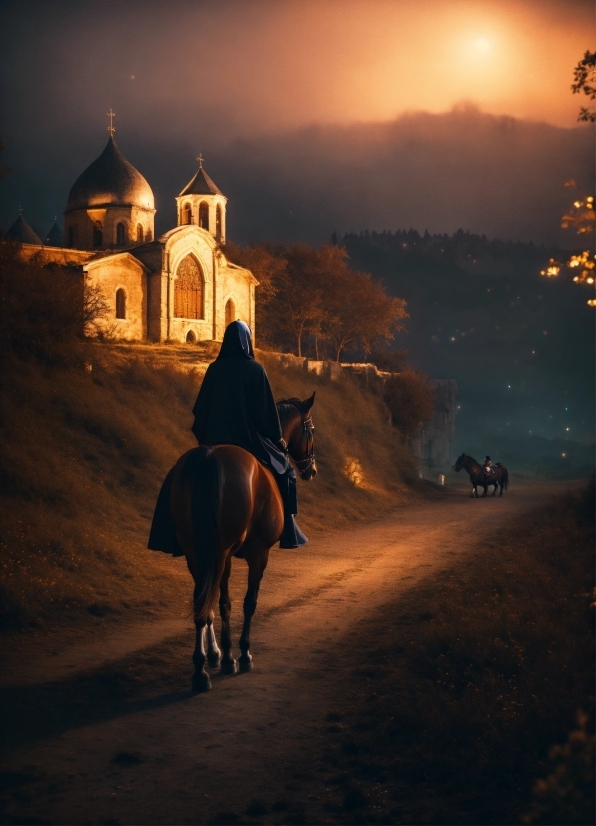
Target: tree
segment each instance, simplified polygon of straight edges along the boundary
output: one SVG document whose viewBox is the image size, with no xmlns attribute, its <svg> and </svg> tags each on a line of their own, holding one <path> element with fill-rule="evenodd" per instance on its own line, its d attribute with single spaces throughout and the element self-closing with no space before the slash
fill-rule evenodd
<svg viewBox="0 0 596 826">
<path fill-rule="evenodd" d="M 434 395 L 427 378 L 414 370 L 408 369 L 401 373 L 392 375 L 385 383 L 384 392 L 384 400 L 391 414 L 391 422 L 401 433 L 406 439 L 414 435 L 418 429 L 431 419 L 434 413 Z"/>
<path fill-rule="evenodd" d="M 561 227 L 565 229 L 573 227 L 578 235 L 586 235 L 594 232 L 596 215 L 594 196 L 581 195 L 574 180 L 568 180 L 565 185 L 576 190 L 577 194 L 572 207 L 562 218 Z M 596 256 L 588 250 L 584 250 L 580 253 L 572 256 L 564 263 L 552 258 L 540 275 L 548 277 L 557 277 L 564 267 L 578 272 L 573 278 L 575 283 L 593 285 L 595 282 Z M 587 51 L 574 69 L 574 82 L 571 87 L 573 93 L 584 93 L 591 100 L 596 100 L 596 52 Z M 578 116 L 579 121 L 596 122 L 596 110 L 582 107 Z M 596 307 L 596 298 L 587 299 L 588 306 Z"/>
<path fill-rule="evenodd" d="M 571 87 L 573 93 L 583 93 L 588 96 L 591 101 L 596 100 L 596 52 L 591 52 L 587 50 L 584 55 L 583 59 L 579 61 L 574 70 L 574 82 Z M 578 117 L 578 121 L 583 121 L 592 122 L 596 121 L 596 110 L 593 108 L 581 107 Z"/>
<path fill-rule="evenodd" d="M 586 196 L 580 193 L 574 180 L 568 180 L 565 186 L 576 190 L 576 197 L 570 210 L 561 218 L 561 227 L 565 229 L 574 228 L 577 234 L 585 237 L 595 232 L 596 217 L 594 196 Z M 564 262 L 551 258 L 547 267 L 540 274 L 547 277 L 557 277 L 563 268 L 576 272 L 573 278 L 574 282 L 580 284 L 594 285 L 595 281 L 596 257 L 589 250 L 585 250 L 580 253 L 571 256 Z M 596 299 L 591 298 L 586 302 L 591 306 L 596 306 Z"/>
</svg>

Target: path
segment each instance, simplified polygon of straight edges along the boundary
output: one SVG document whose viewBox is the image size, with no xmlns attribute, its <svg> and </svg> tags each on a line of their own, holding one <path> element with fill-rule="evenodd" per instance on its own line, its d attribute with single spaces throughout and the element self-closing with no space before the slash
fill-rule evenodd
<svg viewBox="0 0 596 826">
<path fill-rule="evenodd" d="M 10 751 L 3 754 L 2 769 L 11 771 L 5 784 L 16 788 L 8 797 L 7 816 L 25 822 L 98 823 L 148 823 L 231 822 L 256 799 L 267 800 L 269 810 L 286 797 L 310 793 L 307 771 L 309 738 L 318 727 L 337 680 L 349 677 L 334 671 L 334 649 L 350 630 L 358 634 L 358 620 L 428 575 L 438 576 L 469 550 L 476 537 L 495 532 L 526 511 L 545 502 L 545 495 L 559 494 L 564 487 L 552 485 L 512 490 L 501 499 L 471 501 L 463 493 L 410 507 L 381 522 L 315 540 L 303 551 L 273 551 L 265 576 L 252 634 L 253 672 L 239 676 L 213 679 L 213 692 L 199 696 L 189 693 L 193 632 L 186 618 L 126 629 L 108 639 L 83 644 L 54 656 L 8 669 L 2 681 L 5 700 L 30 710 L 30 725 L 15 731 Z M 233 630 L 237 639 L 244 584 L 244 564 L 237 564 L 233 584 Z M 110 692 L 140 677 L 151 682 L 149 694 L 140 690 L 115 706 Z M 280 822 L 279 815 L 268 815 L 257 822 Z M 113 661 L 107 673 L 101 666 Z"/>
</svg>

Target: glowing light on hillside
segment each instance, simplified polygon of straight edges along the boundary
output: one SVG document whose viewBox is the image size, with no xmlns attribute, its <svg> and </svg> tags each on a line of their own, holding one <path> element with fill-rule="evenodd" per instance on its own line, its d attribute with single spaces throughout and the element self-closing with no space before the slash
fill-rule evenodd
<svg viewBox="0 0 596 826">
<path fill-rule="evenodd" d="M 474 49 L 477 53 L 484 54 L 488 53 L 491 49 L 491 45 L 489 41 L 485 38 L 479 38 L 474 44 Z"/>
</svg>

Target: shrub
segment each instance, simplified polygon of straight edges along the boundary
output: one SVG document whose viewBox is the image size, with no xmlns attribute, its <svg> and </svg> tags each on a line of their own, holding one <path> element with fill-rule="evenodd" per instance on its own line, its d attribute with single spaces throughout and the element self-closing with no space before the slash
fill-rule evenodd
<svg viewBox="0 0 596 826">
<path fill-rule="evenodd" d="M 434 401 L 432 389 L 426 377 L 415 371 L 408 369 L 387 379 L 384 391 L 384 400 L 390 412 L 392 424 L 399 429 L 404 438 L 410 437 L 426 422 L 432 418 L 434 410 Z"/>
</svg>

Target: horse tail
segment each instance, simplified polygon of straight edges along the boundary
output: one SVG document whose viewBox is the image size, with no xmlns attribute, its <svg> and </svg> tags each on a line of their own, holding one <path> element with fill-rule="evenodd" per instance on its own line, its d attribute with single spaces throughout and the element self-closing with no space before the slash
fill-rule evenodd
<svg viewBox="0 0 596 826">
<path fill-rule="evenodd" d="M 500 463 L 496 463 L 497 467 L 501 468 L 502 474 L 503 485 L 507 490 L 509 481 L 507 468 Z"/>
<path fill-rule="evenodd" d="M 215 453 L 209 447 L 201 446 L 190 453 L 185 463 L 183 472 L 190 484 L 194 564 L 193 575 L 195 580 L 194 609 L 195 619 L 206 619 L 213 606 L 223 570 L 224 559 L 221 546 L 220 527 L 220 512 L 223 489 L 223 471 Z"/>
</svg>

